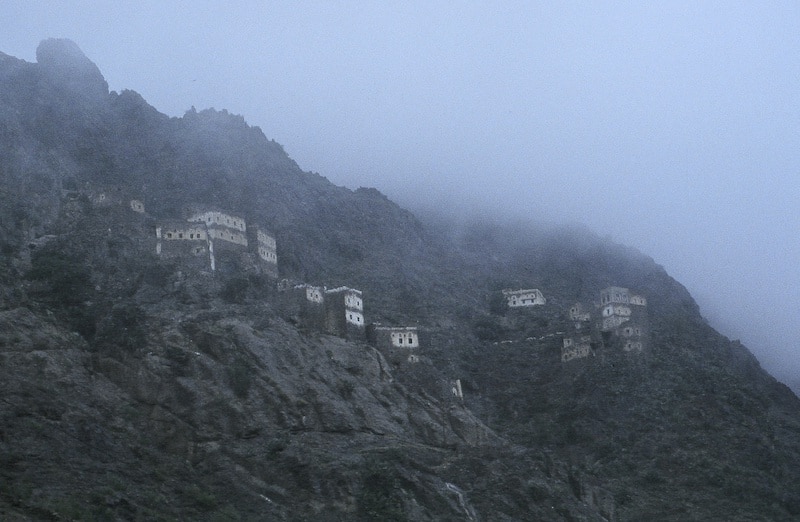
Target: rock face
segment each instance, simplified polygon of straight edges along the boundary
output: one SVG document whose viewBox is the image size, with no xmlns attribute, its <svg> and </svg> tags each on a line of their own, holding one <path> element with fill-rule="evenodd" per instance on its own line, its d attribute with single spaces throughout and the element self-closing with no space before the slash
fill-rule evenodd
<svg viewBox="0 0 800 522">
<path fill-rule="evenodd" d="M 689 293 L 649 258 L 582 230 L 472 226 L 445 233 L 434 220 L 424 223 L 373 189 L 346 190 L 298 167 L 277 144 L 227 111 L 189 111 L 183 118 L 167 119 L 132 91 L 110 96 L 98 69 L 69 41 L 49 40 L 40 45 L 37 65 L 0 55 L 0 451 L 0 518 L 7 520 L 685 520 L 788 520 L 800 516 L 800 400 L 763 371 L 746 348 L 719 335 L 705 323 Z M 212 274 L 207 264 L 156 254 L 156 226 L 198 207 L 221 209 L 275 232 L 281 280 L 361 290 L 366 321 L 419 328 L 419 346 L 375 346 L 326 334 L 301 320 L 276 279 L 229 254 Z M 591 304 L 610 285 L 634 289 L 647 297 L 649 340 L 643 352 L 624 352 L 598 335 L 589 356 L 563 363 L 560 352 L 574 302 Z M 501 292 L 507 288 L 538 288 L 546 299 L 545 305 L 509 310 Z"/>
<path fill-rule="evenodd" d="M 97 66 L 88 58 L 84 54 L 74 42 L 68 39 L 60 39 L 50 38 L 42 41 L 36 51 L 36 59 L 44 75 L 52 81 L 68 90 L 72 94 L 89 98 L 100 99 L 108 94 L 108 85 Z"/>
</svg>

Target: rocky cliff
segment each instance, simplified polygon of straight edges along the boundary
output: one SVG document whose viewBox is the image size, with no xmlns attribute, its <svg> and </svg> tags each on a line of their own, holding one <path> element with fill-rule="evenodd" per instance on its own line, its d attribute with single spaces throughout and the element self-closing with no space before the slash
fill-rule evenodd
<svg viewBox="0 0 800 522">
<path fill-rule="evenodd" d="M 277 144 L 238 116 L 212 110 L 190 111 L 181 118 L 166 118 L 134 92 L 111 93 L 97 68 L 71 41 L 43 41 L 35 65 L 0 54 L 0 417 L 0 515 L 7 520 L 783 520 L 800 517 L 800 400 L 764 372 L 746 348 L 721 336 L 706 324 L 690 294 L 651 259 L 581 229 L 479 224 L 454 227 L 435 220 L 422 221 L 373 189 L 347 190 L 299 168 Z M 185 257 L 156 255 L 155 228 L 164 221 L 183 219 L 188 208 L 223 209 L 272 231 L 278 243 L 279 279 L 331 287 L 345 285 L 363 290 L 366 321 L 417 327 L 425 334 L 414 363 L 396 350 L 330 335 L 299 320 L 275 278 L 233 253 L 215 270 Z M 559 354 L 570 306 L 579 301 L 592 304 L 607 286 L 629 287 L 647 297 L 650 340 L 645 351 L 626 353 L 611 343 L 594 345 L 590 356 L 563 363 Z M 548 304 L 511 311 L 501 301 L 504 288 L 539 288 Z M 145 212 L 132 211 L 129 200 L 143 201 Z M 453 396 L 451 383 L 460 381 L 463 397 Z"/>
</svg>

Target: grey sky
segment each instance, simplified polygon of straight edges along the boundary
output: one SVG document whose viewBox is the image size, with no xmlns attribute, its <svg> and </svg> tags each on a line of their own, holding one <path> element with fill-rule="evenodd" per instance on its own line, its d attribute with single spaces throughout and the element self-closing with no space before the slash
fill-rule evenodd
<svg viewBox="0 0 800 522">
<path fill-rule="evenodd" d="M 728 336 L 741 338 L 779 379 L 800 381 L 800 323 L 796 301 L 800 293 L 800 10 L 798 2 L 466 2 L 262 2 L 161 1 L 119 2 L 3 1 L 0 5 L 0 51 L 34 62 L 37 43 L 45 37 L 71 37 L 100 68 L 113 90 L 134 89 L 163 113 L 180 116 L 188 107 L 229 109 L 280 142 L 303 169 L 317 171 L 341 186 L 375 186 L 405 206 L 448 205 L 460 211 L 493 210 L 505 216 L 579 222 L 647 253 L 690 289 L 714 324 Z"/>
</svg>

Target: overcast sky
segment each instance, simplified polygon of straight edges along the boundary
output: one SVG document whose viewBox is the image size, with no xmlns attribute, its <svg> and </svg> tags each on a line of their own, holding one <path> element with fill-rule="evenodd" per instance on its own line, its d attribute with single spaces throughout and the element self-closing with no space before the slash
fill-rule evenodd
<svg viewBox="0 0 800 522">
<path fill-rule="evenodd" d="M 191 107 L 229 109 L 280 143 L 304 170 L 316 171 L 340 186 L 374 186 L 405 206 L 448 206 L 460 211 L 489 210 L 511 218 L 579 222 L 651 256 L 692 292 L 706 315 L 725 335 L 743 340 L 775 376 L 800 383 L 800 161 L 800 3 L 758 1 L 580 2 L 292 1 L 1 1 L 0 8 L 0 51 L 32 62 L 41 38 L 70 37 L 100 67 L 112 90 L 133 89 L 163 113 L 178 117 Z"/>
</svg>

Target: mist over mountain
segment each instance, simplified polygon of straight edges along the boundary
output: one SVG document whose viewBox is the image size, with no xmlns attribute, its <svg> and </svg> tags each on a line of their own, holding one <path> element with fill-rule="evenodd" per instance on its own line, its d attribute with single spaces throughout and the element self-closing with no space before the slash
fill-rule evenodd
<svg viewBox="0 0 800 522">
<path fill-rule="evenodd" d="M 787 520 L 800 517 L 800 399 L 764 371 L 746 347 L 719 334 L 706 322 L 691 294 L 652 258 L 580 227 L 481 220 L 453 222 L 433 214 L 415 216 L 373 188 L 348 190 L 298 166 L 275 141 L 227 110 L 191 110 L 178 119 L 164 116 L 133 91 L 111 92 L 97 67 L 69 40 L 42 41 L 33 64 L 0 53 L 0 373 L 0 459 L 0 515 L 7 520 Z"/>
</svg>

